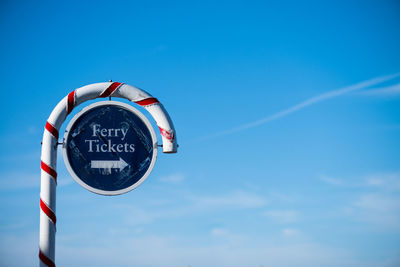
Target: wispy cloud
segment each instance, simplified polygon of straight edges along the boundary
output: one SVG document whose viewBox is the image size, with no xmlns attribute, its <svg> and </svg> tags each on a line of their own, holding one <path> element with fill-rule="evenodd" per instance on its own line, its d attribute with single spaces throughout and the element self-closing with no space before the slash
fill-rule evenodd
<svg viewBox="0 0 400 267">
<path fill-rule="evenodd" d="M 175 201 L 166 200 L 162 200 L 154 202 L 154 199 L 144 201 L 145 207 L 138 206 L 137 203 L 116 204 L 112 204 L 112 209 L 115 213 L 113 217 L 123 216 L 124 225 L 139 227 L 166 220 L 184 218 L 194 214 L 197 216 L 207 216 L 217 213 L 221 215 L 228 214 L 232 212 L 247 211 L 262 208 L 268 205 L 269 201 L 267 197 L 262 195 L 244 191 L 234 191 L 225 194 L 217 195 L 200 195 L 188 194 L 185 192 L 176 192 Z M 100 214 L 103 211 L 99 210 Z"/>
<path fill-rule="evenodd" d="M 76 242 L 68 244 L 58 242 L 59 248 L 57 258 L 59 263 L 68 266 L 81 266 L 85 265 L 106 266 L 129 266 L 133 263 L 137 266 L 155 267 L 160 266 L 170 267 L 177 266 L 194 266 L 202 267 L 215 266 L 224 267 L 265 266 L 285 267 L 290 266 L 308 267 L 325 266 L 365 266 L 369 267 L 382 265 L 371 265 L 364 260 L 359 259 L 345 250 L 324 246 L 317 243 L 300 241 L 285 242 L 285 244 L 278 244 L 252 236 L 245 236 L 239 237 L 238 242 L 231 242 L 232 240 L 226 237 L 233 234 L 225 229 L 214 229 L 211 233 L 215 238 L 207 239 L 207 243 L 197 242 L 187 238 L 172 236 L 147 236 L 135 237 L 119 236 L 111 238 L 107 235 L 98 235 L 89 240 L 96 240 L 92 246 L 75 246 L 81 240 L 77 238 Z M 287 228 L 282 230 L 283 237 L 288 238 L 301 237 L 301 233 L 296 229 Z M 155 252 L 158 257 L 153 257 Z M 349 265 L 349 261 L 355 263 Z"/>
<path fill-rule="evenodd" d="M 0 173 L 0 190 L 19 190 L 35 188 L 40 188 L 41 179 L 40 174 L 40 170 L 33 172 L 29 173 L 21 172 L 16 172 Z M 72 184 L 73 182 L 72 178 L 68 179 L 62 177 L 58 179 L 58 186 L 66 186 Z"/>
<path fill-rule="evenodd" d="M 330 185 L 336 186 L 340 186 L 353 188 L 357 188 L 381 190 L 388 191 L 386 192 L 400 191 L 400 172 L 384 172 L 382 173 L 375 173 L 352 178 L 348 177 L 345 179 L 334 178 L 330 176 L 324 175 L 320 175 L 318 178 L 323 182 Z"/>
<path fill-rule="evenodd" d="M 299 235 L 300 231 L 299 233 L 299 230 L 291 228 L 284 228 L 286 229 L 282 229 L 282 234 L 287 237 L 291 237 Z"/>
<path fill-rule="evenodd" d="M 243 233 L 233 233 L 227 229 L 225 228 L 212 228 L 210 232 L 211 236 L 225 243 L 229 244 L 229 246 L 236 246 L 242 244 L 248 239 L 247 235 L 241 234 Z"/>
<path fill-rule="evenodd" d="M 344 181 L 340 179 L 331 177 L 324 175 L 319 176 L 320 180 L 328 184 L 333 185 L 339 186 L 344 185 Z"/>
<path fill-rule="evenodd" d="M 26 233 L 19 231 L 17 232 L 13 232 L 13 234 L 7 233 L 2 233 L 0 236 L 0 266 L 39 266 L 39 261 L 37 256 L 38 250 L 38 246 L 37 248 L 39 233 L 33 232 Z"/>
<path fill-rule="evenodd" d="M 40 159 L 40 150 L 36 150 L 34 151 L 23 151 L 23 153 L 13 154 L 12 155 L 4 153 L 4 155 L 0 155 L 0 162 L 5 163 L 11 163 L 20 164 L 20 162 L 25 161 L 37 160 Z M 7 140 L 7 138 L 4 138 L 4 140 Z"/>
<path fill-rule="evenodd" d="M 366 179 L 366 185 L 370 187 L 375 187 L 382 190 L 389 191 L 400 191 L 400 173 L 398 172 L 392 172 L 394 173 L 389 173 L 377 174 L 369 175 Z"/>
<path fill-rule="evenodd" d="M 169 175 L 161 177 L 159 180 L 162 182 L 166 183 L 177 184 L 183 182 L 185 178 L 185 175 L 182 173 L 174 173 Z"/>
<path fill-rule="evenodd" d="M 352 178 L 349 177 L 343 180 L 324 176 L 321 180 L 332 186 L 337 186 L 356 189 L 356 190 L 344 209 L 346 215 L 351 217 L 355 221 L 375 227 L 378 226 L 383 231 L 388 231 L 398 233 L 400 230 L 400 198 L 399 194 L 400 190 L 400 173 L 396 172 L 382 173 L 372 174 L 364 176 Z"/>
<path fill-rule="evenodd" d="M 339 89 L 327 92 L 310 98 L 286 109 L 282 110 L 264 118 L 248 123 L 242 125 L 234 128 L 222 131 L 200 138 L 201 140 L 213 138 L 227 135 L 246 130 L 250 128 L 256 127 L 281 118 L 305 108 L 311 105 L 319 103 L 323 101 L 356 91 L 368 88 L 372 86 L 380 84 L 391 80 L 395 78 L 400 76 L 400 72 L 392 75 L 383 76 L 371 79 L 349 86 Z M 387 90 L 397 90 L 396 88 L 386 89 Z"/>
<path fill-rule="evenodd" d="M 225 236 L 229 234 L 229 231 L 227 229 L 223 228 L 213 228 L 211 231 L 211 235 L 219 237 L 220 236 Z"/>
<path fill-rule="evenodd" d="M 0 176 L 0 189 L 3 190 L 16 190 L 30 188 L 40 187 L 40 172 L 35 173 L 37 174 L 27 173 L 12 172 L 8 173 L 2 173 Z"/>
<path fill-rule="evenodd" d="M 378 96 L 391 96 L 400 95 L 400 83 L 397 84 L 385 87 L 375 88 L 368 90 L 362 92 L 363 95 Z"/>
<path fill-rule="evenodd" d="M 270 219 L 276 222 L 281 223 L 292 223 L 298 221 L 300 216 L 299 212 L 294 210 L 269 210 L 262 214 L 264 215 Z"/>
<path fill-rule="evenodd" d="M 353 204 L 353 208 L 352 212 L 356 220 L 371 223 L 379 226 L 386 231 L 392 229 L 400 230 L 400 206 L 399 197 L 396 195 L 389 195 L 382 192 L 377 193 L 365 194 L 360 196 Z"/>
<path fill-rule="evenodd" d="M 214 196 L 207 196 L 193 197 L 192 199 L 194 206 L 198 208 L 210 210 L 215 209 L 229 208 L 242 209 L 253 208 L 257 208 L 267 205 L 268 201 L 265 197 L 251 193 L 245 192 L 236 192 L 228 195 Z"/>
</svg>

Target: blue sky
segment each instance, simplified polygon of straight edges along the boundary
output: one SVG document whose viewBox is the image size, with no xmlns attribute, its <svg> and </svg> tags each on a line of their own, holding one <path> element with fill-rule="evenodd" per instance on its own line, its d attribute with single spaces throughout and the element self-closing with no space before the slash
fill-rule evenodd
<svg viewBox="0 0 400 267">
<path fill-rule="evenodd" d="M 56 258 L 57 266 L 107 266 L 176 267 L 343 266 L 392 267 L 400 265 L 400 77 L 394 75 L 400 73 L 400 4 L 396 1 L 285 1 L 263 2 L 249 1 L 153 2 L 120 1 L 104 2 L 2 1 L 0 5 L 0 71 L 2 95 L 0 137 L 0 198 L 2 215 L 0 221 L 0 266 L 38 266 L 40 166 L 40 143 L 45 123 L 55 105 L 70 91 L 87 84 L 111 80 L 123 82 L 143 88 L 159 99 L 169 112 L 176 126 L 180 148 L 177 155 L 159 155 L 155 168 L 149 178 L 135 190 L 121 196 L 107 197 L 94 194 L 79 186 L 66 171 L 60 149 L 58 164 Z M 90 102 L 75 109 L 70 118 Z"/>
</svg>

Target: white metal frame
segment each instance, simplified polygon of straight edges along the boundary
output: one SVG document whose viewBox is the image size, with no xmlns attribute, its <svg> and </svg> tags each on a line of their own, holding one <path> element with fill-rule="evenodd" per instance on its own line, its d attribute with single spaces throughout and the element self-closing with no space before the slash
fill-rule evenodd
<svg viewBox="0 0 400 267">
<path fill-rule="evenodd" d="M 137 187 L 148 177 L 152 170 L 155 164 L 157 156 L 158 149 L 157 144 L 157 140 L 155 132 L 153 128 L 147 118 L 138 110 L 130 105 L 121 102 L 113 101 L 106 101 L 94 103 L 86 107 L 74 116 L 69 123 L 67 127 L 64 135 L 63 148 L 63 156 L 65 165 L 76 182 L 86 189 L 92 192 L 103 195 L 117 195 L 129 192 Z M 131 112 L 140 118 L 146 126 L 150 132 L 152 140 L 153 150 L 153 154 L 151 159 L 150 166 L 141 179 L 134 184 L 129 187 L 123 189 L 112 191 L 101 190 L 90 186 L 81 180 L 79 176 L 73 169 L 69 161 L 67 154 L 67 148 L 69 133 L 71 128 L 79 117 L 94 108 L 101 106 L 108 106 L 110 105 L 121 107 Z"/>
</svg>

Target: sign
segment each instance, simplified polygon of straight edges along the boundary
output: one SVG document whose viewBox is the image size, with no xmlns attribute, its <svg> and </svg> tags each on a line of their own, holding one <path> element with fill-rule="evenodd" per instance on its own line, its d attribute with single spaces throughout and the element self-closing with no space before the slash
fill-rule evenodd
<svg viewBox="0 0 400 267">
<path fill-rule="evenodd" d="M 65 164 L 74 179 L 85 188 L 95 193 L 106 195 L 115 195 L 125 193 L 135 188 L 147 178 L 154 166 L 157 154 L 157 140 L 153 128 L 144 115 L 130 105 L 114 101 L 105 101 L 92 104 L 81 111 L 73 118 L 67 127 L 64 139 L 63 151 Z"/>
</svg>

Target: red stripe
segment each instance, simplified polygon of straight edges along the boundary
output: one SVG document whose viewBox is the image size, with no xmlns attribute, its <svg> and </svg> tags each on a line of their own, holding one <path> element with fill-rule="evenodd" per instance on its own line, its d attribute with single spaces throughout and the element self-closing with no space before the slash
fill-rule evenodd
<svg viewBox="0 0 400 267">
<path fill-rule="evenodd" d="M 75 105 L 75 90 L 73 91 L 68 94 L 67 105 L 67 115 L 71 113 Z"/>
<path fill-rule="evenodd" d="M 57 183 L 57 172 L 45 163 L 42 160 L 41 163 L 41 169 L 46 172 L 54 178 Z"/>
<path fill-rule="evenodd" d="M 40 199 L 40 206 L 43 212 L 50 218 L 54 225 L 56 225 L 56 216 L 54 212 L 41 200 L 43 199 Z"/>
<path fill-rule="evenodd" d="M 173 142 L 174 136 L 172 132 L 169 132 L 164 129 L 160 127 L 159 127 L 161 135 L 164 136 L 164 137 L 172 142 Z"/>
<path fill-rule="evenodd" d="M 153 104 L 159 103 L 158 99 L 156 98 L 146 98 L 148 99 L 144 99 L 139 101 L 135 101 L 135 103 L 140 105 L 141 106 L 145 106 Z"/>
<path fill-rule="evenodd" d="M 56 266 L 54 262 L 49 258 L 39 249 L 39 257 L 41 261 L 45 264 L 50 267 L 54 267 Z"/>
<path fill-rule="evenodd" d="M 53 125 L 48 122 L 46 122 L 45 129 L 48 130 L 58 141 L 59 136 L 59 132 L 58 131 Z"/>
<path fill-rule="evenodd" d="M 118 82 L 113 82 L 108 88 L 101 93 L 99 97 L 107 97 L 113 94 L 115 90 L 121 86 L 123 84 Z"/>
</svg>

